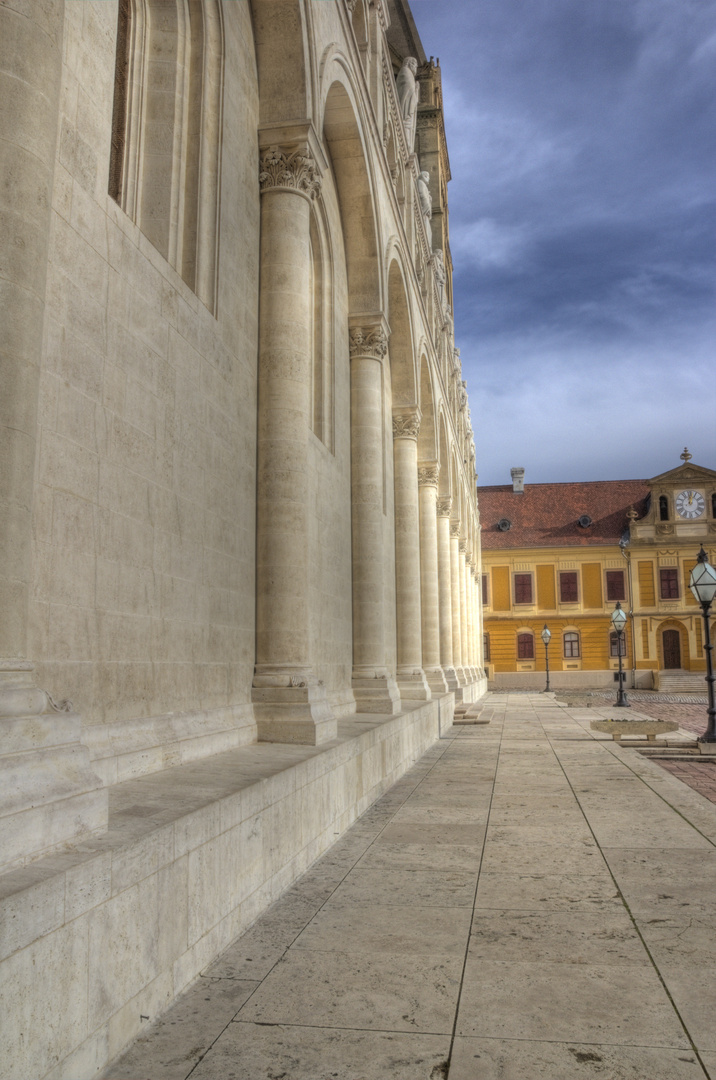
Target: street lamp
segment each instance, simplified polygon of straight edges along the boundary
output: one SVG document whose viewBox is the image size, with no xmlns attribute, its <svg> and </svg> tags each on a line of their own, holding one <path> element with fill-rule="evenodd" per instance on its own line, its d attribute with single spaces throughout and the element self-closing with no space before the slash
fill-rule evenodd
<svg viewBox="0 0 716 1080">
<path fill-rule="evenodd" d="M 716 593 L 716 571 L 708 562 L 707 555 L 702 545 L 697 557 L 697 563 L 690 576 L 690 588 L 692 593 L 701 606 L 704 622 L 704 649 L 706 656 L 707 673 L 706 677 L 708 696 L 708 720 L 706 732 L 700 737 L 699 742 L 716 742 L 716 708 L 714 704 L 714 679 L 711 654 L 713 647 L 710 640 L 709 609 Z"/>
<path fill-rule="evenodd" d="M 624 630 L 627 620 L 627 616 L 621 607 L 621 603 L 617 601 L 615 609 L 611 617 L 611 623 L 613 628 L 617 635 L 617 648 L 619 667 L 618 675 L 619 683 L 619 688 L 615 707 L 630 707 L 623 686 L 622 651 L 622 645 Z"/>
<path fill-rule="evenodd" d="M 548 654 L 548 647 L 551 637 L 551 633 L 545 623 L 541 636 L 545 649 L 546 680 L 545 693 L 550 691 L 549 671 Z"/>
</svg>

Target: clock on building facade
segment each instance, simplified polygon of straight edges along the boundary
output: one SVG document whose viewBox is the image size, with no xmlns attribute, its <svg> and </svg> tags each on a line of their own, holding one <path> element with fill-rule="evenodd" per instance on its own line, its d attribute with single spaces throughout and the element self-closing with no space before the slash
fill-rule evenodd
<svg viewBox="0 0 716 1080">
<path fill-rule="evenodd" d="M 675 502 L 676 511 L 679 517 L 686 519 L 695 519 L 701 517 L 704 513 L 706 504 L 704 496 L 698 491 L 686 489 L 681 491 L 676 495 Z"/>
</svg>

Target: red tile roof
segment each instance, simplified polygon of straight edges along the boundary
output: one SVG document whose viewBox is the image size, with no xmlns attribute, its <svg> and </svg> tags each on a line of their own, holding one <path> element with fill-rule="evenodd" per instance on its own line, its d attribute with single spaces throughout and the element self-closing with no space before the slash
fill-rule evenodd
<svg viewBox="0 0 716 1080">
<path fill-rule="evenodd" d="M 627 513 L 632 504 L 640 518 L 646 514 L 649 491 L 646 480 L 625 480 L 570 483 L 525 484 L 523 493 L 514 493 L 511 485 L 477 487 L 482 531 L 481 537 L 483 550 L 562 546 L 612 545 L 618 543 L 628 525 Z M 592 518 L 592 524 L 585 528 L 577 522 L 584 514 Z M 511 527 L 504 532 L 497 527 L 500 519 L 511 521 Z"/>
</svg>

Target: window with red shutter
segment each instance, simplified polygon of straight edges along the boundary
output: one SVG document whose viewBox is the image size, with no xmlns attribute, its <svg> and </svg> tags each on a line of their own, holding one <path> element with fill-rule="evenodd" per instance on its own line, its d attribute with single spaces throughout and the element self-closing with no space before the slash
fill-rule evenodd
<svg viewBox="0 0 716 1080">
<path fill-rule="evenodd" d="M 661 599 L 679 599 L 679 590 L 678 573 L 677 569 L 667 568 L 660 568 L 660 591 Z"/>
<path fill-rule="evenodd" d="M 518 634 L 517 642 L 518 646 L 518 659 L 522 660 L 529 659 L 534 659 L 534 638 L 532 634 L 526 633 Z"/>
<path fill-rule="evenodd" d="M 608 570 L 606 573 L 606 595 L 608 601 L 626 600 L 625 593 L 624 572 L 621 570 Z"/>
<path fill-rule="evenodd" d="M 525 574 L 515 574 L 514 581 L 514 588 L 515 604 L 533 604 L 532 575 L 528 573 Z"/>
<path fill-rule="evenodd" d="M 561 572 L 559 576 L 560 578 L 560 603 L 574 603 L 578 602 L 578 577 L 577 572 Z"/>
</svg>

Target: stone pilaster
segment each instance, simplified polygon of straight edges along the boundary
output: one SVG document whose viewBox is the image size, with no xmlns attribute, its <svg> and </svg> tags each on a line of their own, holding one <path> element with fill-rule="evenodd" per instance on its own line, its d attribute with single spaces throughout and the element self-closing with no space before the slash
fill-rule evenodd
<svg viewBox="0 0 716 1080">
<path fill-rule="evenodd" d="M 459 541 L 459 567 L 461 635 L 462 649 L 461 664 L 467 684 L 472 681 L 472 674 L 470 669 L 469 658 L 468 610 L 469 596 L 467 588 L 466 541 L 463 537 Z"/>
<path fill-rule="evenodd" d="M 259 348 L 259 413 L 258 417 L 256 661 L 252 694 L 259 740 L 319 744 L 336 737 L 336 721 L 323 687 L 316 678 L 309 652 L 309 517 L 310 511 L 308 453 L 311 407 L 313 297 L 311 292 L 310 205 L 320 190 L 321 177 L 311 131 L 292 141 L 266 146 L 260 155 L 261 221 L 261 258 Z"/>
<path fill-rule="evenodd" d="M 31 579 L 33 489 L 50 222 L 62 67 L 64 2 L 0 5 L 0 101 L 0 302 L 0 605 L 0 822 L 0 870 L 19 865 L 62 845 L 107 829 L 107 793 L 90 767 L 88 750 L 80 742 L 80 720 L 69 702 L 56 706 L 46 692 L 37 688 L 33 666 L 28 657 L 28 602 Z"/>
<path fill-rule="evenodd" d="M 385 645 L 385 627 L 386 621 L 383 579 L 384 527 L 384 499 L 383 364 L 388 353 L 389 328 L 381 315 L 371 319 L 364 317 L 350 321 L 349 336 L 351 391 L 352 573 L 353 595 L 353 662 L 352 687 L 359 712 L 395 714 L 400 708 L 400 696 L 395 678 L 386 668 Z"/>
<path fill-rule="evenodd" d="M 438 559 L 439 610 L 440 628 L 440 653 L 441 665 L 449 690 L 455 691 L 459 686 L 455 670 L 453 650 L 452 597 L 450 537 L 450 515 L 452 507 L 452 497 L 438 497 L 437 501 Z"/>
<path fill-rule="evenodd" d="M 417 440 L 421 416 L 418 407 L 393 410 L 393 434 L 395 509 L 397 653 L 398 654 L 397 679 L 402 698 L 425 700 L 432 698 L 422 664 L 420 545 L 417 449 Z"/>
<path fill-rule="evenodd" d="M 461 557 L 459 548 L 460 526 L 460 521 L 450 521 L 450 547 L 452 610 L 452 626 L 453 660 L 459 688 L 466 684 L 466 679 L 463 667 L 463 660 L 461 626 L 461 600 L 459 562 Z"/>
<path fill-rule="evenodd" d="M 418 472 L 420 518 L 421 615 L 423 669 L 433 694 L 446 693 L 448 689 L 440 659 L 440 628 L 437 527 L 437 495 L 439 480 L 439 466 L 434 463 L 419 465 Z"/>
</svg>

